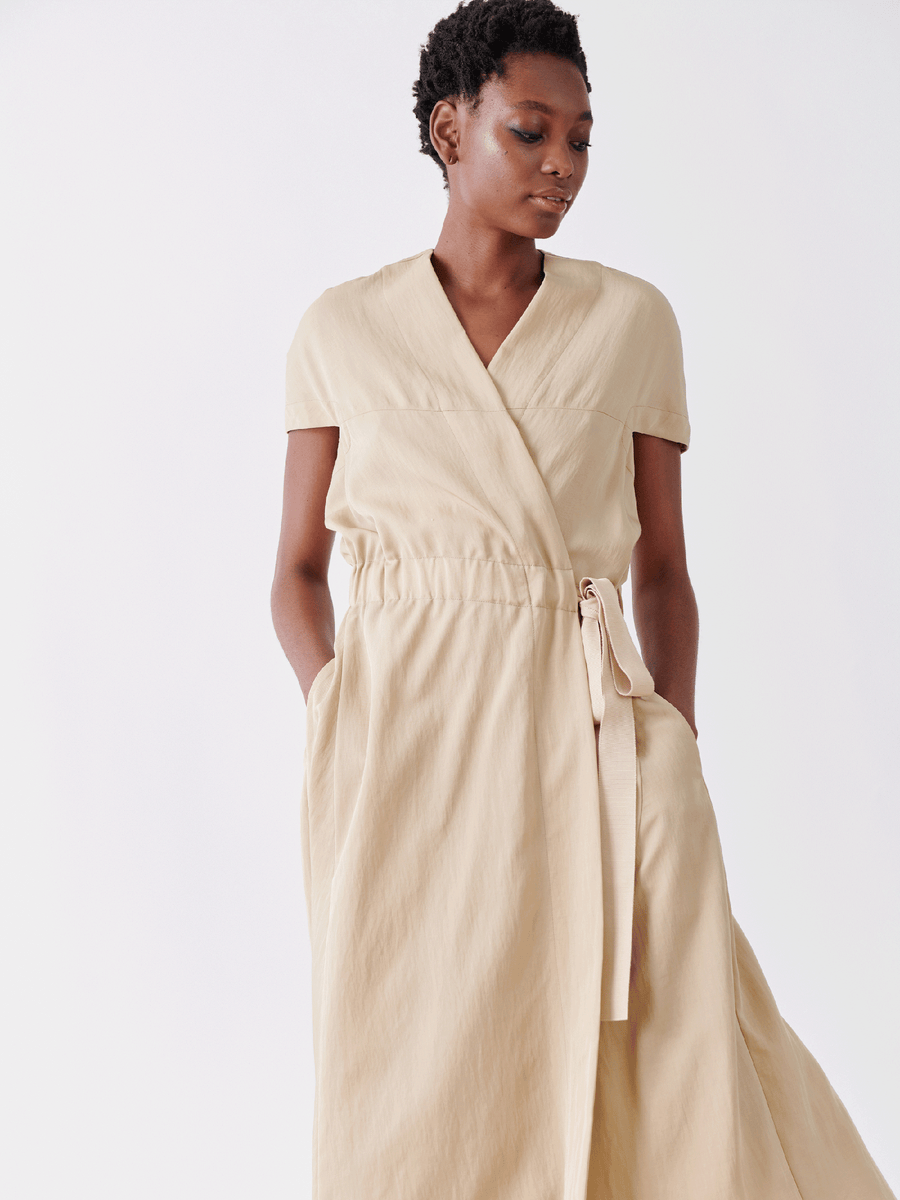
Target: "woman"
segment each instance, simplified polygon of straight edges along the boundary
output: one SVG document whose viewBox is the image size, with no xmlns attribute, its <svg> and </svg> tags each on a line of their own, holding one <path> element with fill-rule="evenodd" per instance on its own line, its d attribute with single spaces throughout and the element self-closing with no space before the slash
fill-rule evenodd
<svg viewBox="0 0 900 1200">
<path fill-rule="evenodd" d="M 423 49 L 415 95 L 423 148 L 441 167 L 450 202 L 436 246 L 325 291 L 305 312 L 289 353 L 284 517 L 272 603 L 277 632 L 307 698 L 303 853 L 312 955 L 316 1086 L 313 1196 L 320 1200 L 884 1200 L 893 1196 L 820 1067 L 782 1018 L 751 949 L 732 917 L 715 816 L 701 773 L 693 705 L 699 619 L 683 550 L 679 457 L 690 442 L 679 331 L 670 304 L 654 285 L 607 265 L 538 251 L 576 201 L 587 172 L 591 119 L 587 70 L 574 19 L 547 0 L 472 0 L 436 25 Z M 326 575 L 335 531 L 351 568 L 349 607 L 336 635 Z M 619 606 L 630 565 L 639 655 Z"/>
</svg>

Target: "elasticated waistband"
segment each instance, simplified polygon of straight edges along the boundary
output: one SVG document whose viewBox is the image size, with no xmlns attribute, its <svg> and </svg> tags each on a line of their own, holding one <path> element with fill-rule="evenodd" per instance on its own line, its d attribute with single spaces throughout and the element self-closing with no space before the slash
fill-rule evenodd
<svg viewBox="0 0 900 1200">
<path fill-rule="evenodd" d="M 559 568 L 486 559 L 439 557 L 403 557 L 396 558 L 372 558 L 355 564 L 350 578 L 349 601 L 351 605 L 400 600 L 448 600 L 496 603 L 522 607 L 535 607 L 566 610 L 577 614 L 579 610 L 579 587 L 571 567 Z"/>
</svg>

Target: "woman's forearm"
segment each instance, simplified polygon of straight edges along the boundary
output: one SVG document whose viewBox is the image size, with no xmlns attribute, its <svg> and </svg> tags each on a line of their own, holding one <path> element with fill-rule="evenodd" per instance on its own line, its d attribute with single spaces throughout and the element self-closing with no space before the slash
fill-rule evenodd
<svg viewBox="0 0 900 1200">
<path fill-rule="evenodd" d="M 279 641 L 298 679 L 306 700 L 310 685 L 319 671 L 334 655 L 335 626 L 333 604 L 327 580 L 299 569 L 276 574 L 271 591 L 271 608 L 273 621 Z"/>
<path fill-rule="evenodd" d="M 661 573 L 632 588 L 634 623 L 641 644 L 642 656 L 654 680 L 655 690 L 681 712 L 696 735 L 694 704 L 699 635 L 699 616 L 695 595 L 689 577 L 684 573 L 673 574 Z"/>
</svg>

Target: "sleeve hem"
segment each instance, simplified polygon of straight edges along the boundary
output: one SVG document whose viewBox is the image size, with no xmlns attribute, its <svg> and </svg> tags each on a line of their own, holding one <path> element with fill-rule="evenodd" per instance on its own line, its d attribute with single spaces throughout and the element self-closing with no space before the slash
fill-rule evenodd
<svg viewBox="0 0 900 1200">
<path fill-rule="evenodd" d="M 321 427 L 337 427 L 338 423 L 334 417 L 318 399 L 308 399 L 286 405 L 285 410 L 285 430 L 288 432 L 294 429 Z"/>
<path fill-rule="evenodd" d="M 629 425 L 631 432 L 638 432 L 652 435 L 676 442 L 680 445 L 683 453 L 690 445 L 690 425 L 686 416 L 661 409 L 639 406 L 635 406 L 631 411 Z"/>
</svg>

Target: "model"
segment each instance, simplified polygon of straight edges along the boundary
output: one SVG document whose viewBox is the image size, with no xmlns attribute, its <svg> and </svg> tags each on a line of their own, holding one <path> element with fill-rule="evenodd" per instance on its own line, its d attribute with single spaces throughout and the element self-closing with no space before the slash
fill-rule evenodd
<svg viewBox="0 0 900 1200">
<path fill-rule="evenodd" d="M 273 596 L 275 627 L 307 699 L 303 803 L 303 865 L 311 944 L 314 1055 L 313 1200 L 894 1200 L 824 1071 L 782 1017 L 751 948 L 732 915 L 716 820 L 701 770 L 693 706 L 699 619 L 683 550 L 679 460 L 690 439 L 679 328 L 668 300 L 654 285 L 615 267 L 537 249 L 557 229 L 585 183 L 592 120 L 587 69 L 574 18 L 547 0 L 471 0 L 437 24 L 424 45 L 414 94 L 423 150 L 443 171 L 449 207 L 435 246 L 325 291 L 305 312 L 288 354 L 286 500 Z M 351 570 L 348 609 L 336 632 L 327 574 L 335 533 Z M 639 654 L 623 617 L 620 591 L 630 569 Z"/>
</svg>

